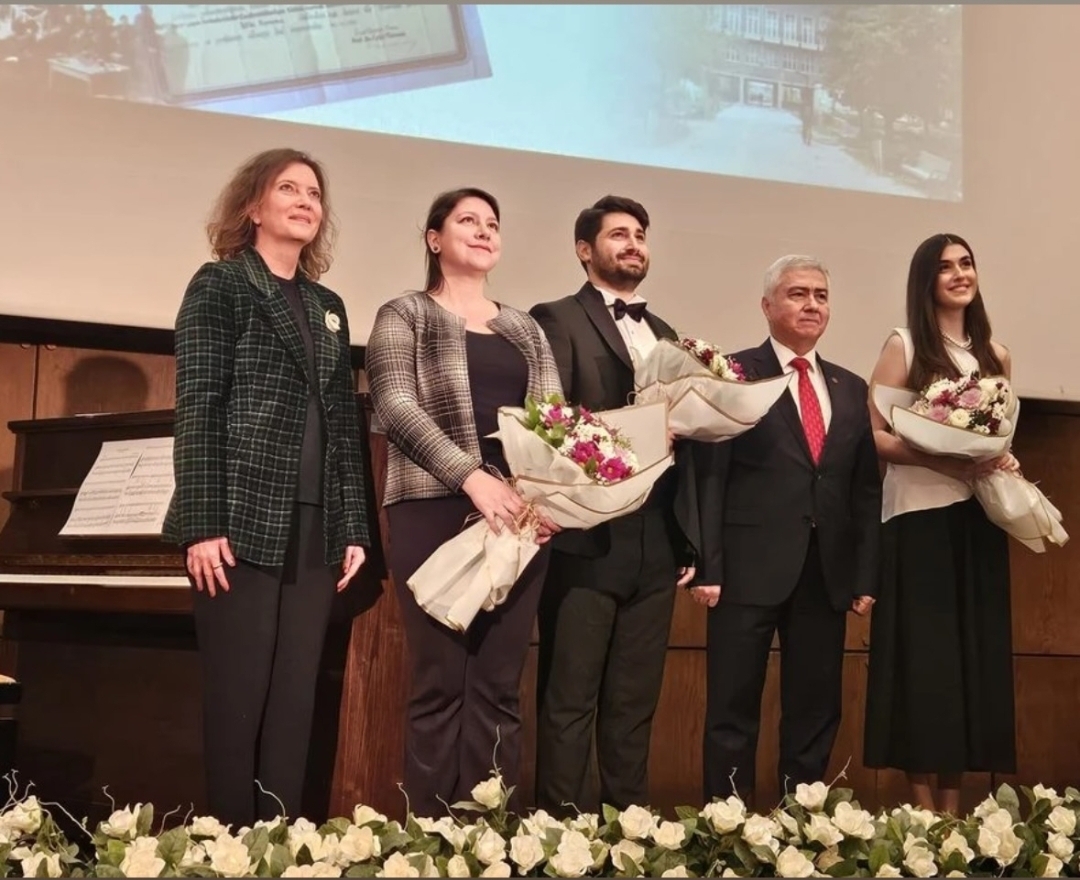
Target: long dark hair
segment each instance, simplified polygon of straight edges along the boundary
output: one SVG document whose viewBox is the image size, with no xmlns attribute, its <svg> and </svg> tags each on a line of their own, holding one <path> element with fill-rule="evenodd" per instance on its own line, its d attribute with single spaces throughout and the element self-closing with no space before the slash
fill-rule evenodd
<svg viewBox="0 0 1080 880">
<path fill-rule="evenodd" d="M 942 254 L 947 246 L 954 244 L 965 247 L 975 267 L 974 251 L 963 238 L 954 234 L 938 233 L 923 241 L 916 250 L 911 260 L 907 285 L 907 324 L 913 340 L 914 357 L 908 378 L 909 387 L 918 391 L 939 378 L 959 378 L 960 372 L 948 354 L 937 321 L 935 309 L 935 295 Z M 964 329 L 972 344 L 971 350 L 983 375 L 1000 375 L 1004 368 L 991 343 L 991 326 L 979 288 L 964 311 Z"/>
<path fill-rule="evenodd" d="M 442 286 L 444 279 L 439 255 L 432 250 L 426 234 L 431 231 L 441 231 L 447 219 L 461 201 L 470 197 L 475 197 L 487 203 L 491 208 L 497 220 L 501 221 L 499 204 L 493 195 L 483 190 L 473 187 L 465 187 L 444 192 L 435 197 L 429 209 L 424 229 L 424 241 L 426 257 L 426 278 L 424 292 L 433 293 L 439 290 Z"/>
</svg>

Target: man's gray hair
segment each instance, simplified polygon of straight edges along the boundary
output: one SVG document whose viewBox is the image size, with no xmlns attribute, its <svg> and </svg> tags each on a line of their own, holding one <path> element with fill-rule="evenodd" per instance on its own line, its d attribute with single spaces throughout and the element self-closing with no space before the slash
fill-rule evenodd
<svg viewBox="0 0 1080 880">
<path fill-rule="evenodd" d="M 826 279 L 827 284 L 831 283 L 829 271 L 822 261 L 814 257 L 805 255 L 787 255 L 778 259 L 766 269 L 764 280 L 764 296 L 770 299 L 779 286 L 785 274 L 792 271 L 805 270 L 815 270 L 821 272 Z"/>
</svg>

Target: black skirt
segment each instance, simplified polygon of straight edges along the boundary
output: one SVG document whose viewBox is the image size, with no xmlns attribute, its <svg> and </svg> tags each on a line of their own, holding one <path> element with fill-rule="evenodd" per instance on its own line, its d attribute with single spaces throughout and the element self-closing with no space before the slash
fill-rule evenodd
<svg viewBox="0 0 1080 880">
<path fill-rule="evenodd" d="M 883 527 L 881 590 L 872 613 L 864 760 L 867 767 L 890 767 L 914 773 L 1015 772 L 1015 725 L 1008 545 L 1006 534 L 988 521 L 978 501 L 972 499 L 942 508 L 904 513 L 889 520 Z"/>
</svg>

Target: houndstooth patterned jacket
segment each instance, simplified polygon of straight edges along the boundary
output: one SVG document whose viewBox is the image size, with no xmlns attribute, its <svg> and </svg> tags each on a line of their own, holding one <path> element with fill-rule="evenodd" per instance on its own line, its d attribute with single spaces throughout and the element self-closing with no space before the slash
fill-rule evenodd
<svg viewBox="0 0 1080 880">
<path fill-rule="evenodd" d="M 366 367 L 374 410 L 389 439 L 388 468 L 384 505 L 410 499 L 443 497 L 457 493 L 465 479 L 482 464 L 469 384 L 464 320 L 438 305 L 428 293 L 409 293 L 388 302 L 379 309 L 366 349 Z M 527 313 L 503 304 L 498 315 L 487 325 L 521 350 L 528 367 L 528 394 L 536 398 L 562 392 L 557 369 L 547 340 L 538 324 Z"/>
<path fill-rule="evenodd" d="M 237 258 L 204 264 L 189 282 L 176 322 L 176 411 L 174 456 L 175 490 L 164 528 L 165 539 L 181 544 L 218 536 L 228 537 L 235 556 L 260 565 L 283 564 L 294 508 L 310 381 L 318 382 L 327 438 L 324 460 L 324 522 L 327 565 L 340 564 L 346 545 L 369 545 L 359 420 L 350 357 L 349 330 L 342 299 L 325 287 L 298 275 L 315 347 L 317 377 L 309 377 L 306 354 L 294 315 L 278 284 L 257 252 L 251 249 Z"/>
</svg>

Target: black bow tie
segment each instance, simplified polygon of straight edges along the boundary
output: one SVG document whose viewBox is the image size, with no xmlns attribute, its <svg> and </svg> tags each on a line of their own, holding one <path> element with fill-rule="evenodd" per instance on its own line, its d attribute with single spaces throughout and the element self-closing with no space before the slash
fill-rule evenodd
<svg viewBox="0 0 1080 880">
<path fill-rule="evenodd" d="M 620 320 L 623 316 L 627 316 L 635 321 L 640 322 L 643 318 L 647 306 L 647 302 L 640 302 L 628 304 L 621 299 L 615 299 L 613 306 L 613 311 L 615 320 Z"/>
</svg>

